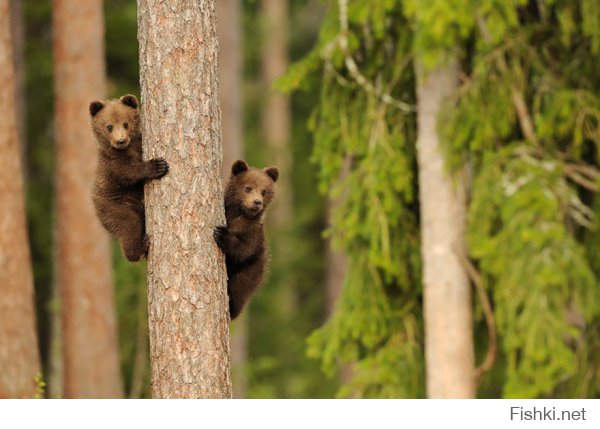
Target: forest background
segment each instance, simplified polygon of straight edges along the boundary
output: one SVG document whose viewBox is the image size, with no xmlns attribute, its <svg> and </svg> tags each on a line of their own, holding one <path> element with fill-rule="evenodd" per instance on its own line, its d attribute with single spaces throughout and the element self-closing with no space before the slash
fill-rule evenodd
<svg viewBox="0 0 600 429">
<path fill-rule="evenodd" d="M 438 355 L 450 365 L 470 363 L 475 373 L 469 395 L 483 398 L 600 397 L 600 254 L 598 246 L 600 110 L 598 59 L 600 48 L 600 10 L 594 0 L 453 0 L 449 1 L 377 0 L 277 0 L 219 1 L 221 81 L 235 84 L 222 86 L 223 146 L 255 166 L 279 165 L 283 172 L 277 198 L 266 219 L 271 251 L 270 275 L 241 320 L 232 323 L 232 359 L 234 395 L 247 398 L 422 397 L 431 396 L 434 374 L 427 364 L 434 354 L 435 327 L 427 327 L 427 305 L 428 253 L 425 224 L 458 221 L 456 251 L 449 266 L 438 266 L 435 276 L 455 276 L 467 289 L 457 306 L 451 299 L 438 305 L 433 313 L 450 319 L 466 313 L 465 329 L 447 338 L 470 341 L 471 357 Z M 32 264 L 40 364 L 39 396 L 63 397 L 65 366 L 61 352 L 60 313 L 70 311 L 57 293 L 56 194 L 63 191 L 56 186 L 55 72 L 52 25 L 53 1 L 11 0 L 17 86 L 20 103 L 28 230 Z M 111 244 L 118 340 L 118 393 L 127 397 L 151 397 L 145 264 L 128 264 L 115 243 Z M 97 31 L 105 39 L 106 98 L 139 92 L 136 1 L 104 0 L 104 28 Z M 439 112 L 430 128 L 439 137 L 443 167 L 458 195 L 459 215 L 444 209 L 443 195 L 422 180 L 423 170 L 437 161 L 417 149 L 425 117 L 435 99 L 425 77 L 441 85 Z M 91 100 L 79 100 L 85 112 Z"/>
</svg>

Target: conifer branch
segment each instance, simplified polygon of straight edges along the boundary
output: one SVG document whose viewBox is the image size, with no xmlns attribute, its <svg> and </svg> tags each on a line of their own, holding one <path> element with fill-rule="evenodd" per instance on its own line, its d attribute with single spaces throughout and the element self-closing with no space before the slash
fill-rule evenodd
<svg viewBox="0 0 600 429">
<path fill-rule="evenodd" d="M 514 107 L 515 107 L 521 130 L 527 141 L 539 146 L 539 141 L 523 94 L 517 87 L 515 83 L 511 83 L 511 94 Z M 491 42 L 491 35 L 481 15 L 477 12 L 477 23 L 484 40 L 487 44 Z M 503 74 L 507 74 L 508 70 L 508 65 L 504 56 L 502 55 L 496 57 L 497 66 Z"/>
<path fill-rule="evenodd" d="M 491 369 L 496 361 L 497 349 L 497 335 L 494 315 L 490 300 L 485 291 L 480 274 L 465 253 L 465 252 L 455 248 L 455 252 L 459 259 L 471 281 L 474 285 L 485 317 L 488 333 L 488 349 L 485 357 L 483 361 L 475 370 L 475 378 L 478 383 L 483 374 Z"/>
<path fill-rule="evenodd" d="M 348 20 L 348 0 L 338 0 L 339 13 L 340 33 L 337 39 L 338 44 L 344 56 L 345 65 L 354 81 L 360 86 L 369 94 L 374 96 L 385 103 L 393 106 L 404 112 L 409 113 L 417 111 L 415 106 L 397 99 L 392 96 L 388 91 L 378 91 L 375 87 L 361 72 L 350 52 L 348 46 L 348 35 L 349 31 Z"/>
<path fill-rule="evenodd" d="M 598 172 L 590 167 L 574 164 L 567 164 L 564 166 L 564 170 L 567 177 L 585 188 L 594 192 L 599 192 L 600 188 L 597 184 L 585 177 L 584 178 L 584 174 L 590 174 L 592 179 L 598 181 Z M 593 171 L 586 171 L 590 169 Z"/>
</svg>

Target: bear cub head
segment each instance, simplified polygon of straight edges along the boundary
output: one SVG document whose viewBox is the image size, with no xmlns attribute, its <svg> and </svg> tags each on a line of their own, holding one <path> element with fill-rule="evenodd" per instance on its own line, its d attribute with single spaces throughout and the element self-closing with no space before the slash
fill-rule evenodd
<svg viewBox="0 0 600 429">
<path fill-rule="evenodd" d="M 93 101 L 89 108 L 92 120 L 92 128 L 98 142 L 102 145 L 104 150 L 109 149 L 109 145 L 114 149 L 119 150 L 123 150 L 127 148 L 133 140 L 141 139 L 140 122 L 140 117 L 138 107 L 138 100 L 134 95 L 128 94 L 118 99 L 103 101 Z"/>
<path fill-rule="evenodd" d="M 261 169 L 249 167 L 247 163 L 241 160 L 237 160 L 232 166 L 231 172 L 232 174 L 227 187 L 225 199 L 228 206 L 237 208 L 240 214 L 248 218 L 253 219 L 259 218 L 264 212 L 274 197 L 275 187 L 275 183 L 279 176 L 279 169 L 276 167 L 272 167 Z"/>
</svg>

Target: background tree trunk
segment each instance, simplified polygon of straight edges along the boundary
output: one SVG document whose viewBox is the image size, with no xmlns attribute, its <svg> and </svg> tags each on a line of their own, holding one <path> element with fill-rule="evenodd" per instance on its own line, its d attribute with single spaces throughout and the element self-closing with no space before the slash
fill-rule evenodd
<svg viewBox="0 0 600 429">
<path fill-rule="evenodd" d="M 0 89 L 0 108 L 2 112 L 0 117 L 0 193 L 2 200 L 0 207 L 0 283 L 2 292 L 0 298 L 0 397 L 33 397 L 36 392 L 35 376 L 40 372 L 38 345 L 36 331 L 32 269 L 27 233 L 18 126 L 18 116 L 15 93 L 15 78 L 9 4 L 9 0 L 0 0 Z"/>
<path fill-rule="evenodd" d="M 333 239 L 328 239 L 326 245 L 326 309 L 328 318 L 332 316 L 335 310 L 336 304 L 342 292 L 348 269 L 348 259 L 343 250 L 333 248 Z M 330 226 L 333 214 L 347 197 L 347 192 L 345 192 L 336 199 L 330 198 L 327 202 L 327 216 Z M 352 380 L 353 372 L 351 363 L 344 363 L 339 371 L 339 377 L 341 382 L 347 384 Z M 349 173 L 351 166 L 351 157 L 347 155 L 344 160 L 343 166 L 340 174 L 339 181 L 345 180 Z"/>
<path fill-rule="evenodd" d="M 219 71 L 220 101 L 222 116 L 223 156 L 223 177 L 226 181 L 230 174 L 230 167 L 237 159 L 243 159 L 243 116 L 242 112 L 243 100 L 243 69 L 242 64 L 243 54 L 242 33 L 243 29 L 241 20 L 242 10 L 241 0 L 218 0 L 217 5 L 217 14 L 219 41 Z M 245 398 L 247 394 L 248 326 L 247 312 L 243 314 L 235 320 L 231 334 L 231 360 L 233 383 L 233 394 L 235 398 Z"/>
<path fill-rule="evenodd" d="M 277 202 L 270 211 L 270 224 L 274 230 L 280 229 L 287 225 L 291 219 L 293 195 L 290 182 L 292 162 L 290 146 L 291 130 L 291 111 L 289 97 L 276 91 L 271 88 L 274 81 L 286 72 L 289 64 L 288 45 L 289 13 L 287 0 L 262 0 L 262 14 L 263 34 L 261 52 L 263 81 L 266 88 L 266 99 L 262 117 L 262 132 L 266 143 L 270 148 L 269 152 L 273 157 L 271 162 L 280 168 L 282 175 L 278 181 Z"/>
<path fill-rule="evenodd" d="M 466 205 L 464 184 L 461 177 L 450 177 L 447 171 L 437 132 L 437 119 L 442 103 L 458 87 L 458 62 L 453 60 L 427 74 L 417 60 L 418 136 L 417 144 L 420 192 L 423 272 L 427 393 L 430 398 L 471 398 L 475 395 L 474 372 L 474 359 L 470 286 L 466 272 L 461 264 L 458 252 L 463 251 L 466 222 Z"/>
<path fill-rule="evenodd" d="M 105 82 L 103 13 L 101 0 L 53 0 L 53 11 L 55 110 L 57 247 L 56 276 L 61 298 L 64 364 L 64 396 L 82 398 L 115 398 L 123 396 L 119 362 L 110 247 L 109 238 L 97 219 L 91 199 L 91 193 L 96 161 L 95 141 L 91 130 L 88 107 L 90 101 L 105 97 Z"/>
<path fill-rule="evenodd" d="M 293 191 L 290 178 L 292 174 L 291 127 L 291 109 L 289 97 L 272 89 L 273 82 L 287 71 L 289 64 L 288 44 L 290 20 L 287 0 L 261 0 L 262 32 L 261 58 L 263 83 L 265 87 L 265 102 L 262 114 L 262 133 L 269 156 L 268 165 L 277 165 L 281 172 L 277 185 L 276 201 L 269 211 L 269 236 L 279 238 L 272 243 L 273 271 L 288 272 L 288 261 L 292 260 L 291 251 L 294 245 L 287 237 L 291 236 L 291 223 L 293 207 Z M 297 305 L 293 281 L 290 276 L 277 276 L 279 293 L 280 309 L 284 320 L 291 320 L 294 316 Z"/>
<path fill-rule="evenodd" d="M 225 224 L 223 197 L 221 134 L 218 92 L 218 51 L 215 0 L 175 0 L 168 2 L 156 0 L 138 0 L 138 30 L 145 158 L 163 157 L 170 163 L 170 173 L 162 179 L 146 185 L 146 217 L 150 246 L 147 268 L 148 278 L 150 343 L 152 394 L 158 398 L 231 398 L 228 306 L 224 257 L 213 240 L 214 226 Z"/>
<path fill-rule="evenodd" d="M 26 116 L 25 72 L 24 55 L 25 44 L 24 25 L 23 0 L 10 0 L 11 18 L 11 28 L 15 77 L 15 91 L 17 110 L 17 119 L 22 158 L 21 161 L 21 166 L 25 177 L 27 168 L 26 161 L 26 130 L 25 126 Z"/>
</svg>

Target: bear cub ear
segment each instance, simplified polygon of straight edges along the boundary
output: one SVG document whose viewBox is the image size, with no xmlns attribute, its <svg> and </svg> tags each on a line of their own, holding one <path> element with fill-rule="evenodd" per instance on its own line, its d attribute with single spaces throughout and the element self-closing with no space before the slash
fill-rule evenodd
<svg viewBox="0 0 600 429">
<path fill-rule="evenodd" d="M 90 103 L 89 110 L 92 117 L 93 117 L 105 106 L 104 102 L 100 101 L 94 101 Z"/>
<path fill-rule="evenodd" d="M 241 160 L 237 160 L 239 161 L 234 162 L 232 166 L 231 173 L 235 176 L 243 172 L 248 170 L 248 165 L 245 161 Z"/>
<path fill-rule="evenodd" d="M 279 169 L 276 167 L 270 167 L 264 169 L 265 173 L 274 181 L 272 182 L 276 182 L 279 176 Z"/>
<path fill-rule="evenodd" d="M 137 109 L 137 108 L 139 104 L 137 99 L 134 95 L 130 94 L 129 94 L 122 96 L 119 100 L 122 104 L 126 105 L 135 109 Z"/>
</svg>

